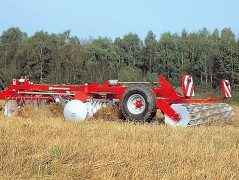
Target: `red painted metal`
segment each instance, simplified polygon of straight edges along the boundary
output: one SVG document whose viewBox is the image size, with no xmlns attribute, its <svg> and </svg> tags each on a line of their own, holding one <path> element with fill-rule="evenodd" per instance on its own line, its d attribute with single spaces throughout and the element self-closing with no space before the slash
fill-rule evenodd
<svg viewBox="0 0 239 180">
<path fill-rule="evenodd" d="M 231 92 L 230 81 L 228 80 L 222 80 L 222 84 L 223 96 L 226 98 L 230 98 L 231 96 Z"/>
<path fill-rule="evenodd" d="M 182 88 L 184 96 L 189 97 L 195 96 L 194 95 L 194 89 L 193 80 L 191 75 L 183 75 L 182 78 Z"/>
<path fill-rule="evenodd" d="M 93 84 L 77 86 L 69 85 L 38 84 L 34 84 L 27 79 L 14 79 L 12 83 L 7 90 L 0 92 L 0 99 L 7 100 L 54 100 L 56 96 L 60 96 L 64 99 L 76 99 L 80 100 L 84 102 L 91 99 L 100 99 L 105 100 L 112 99 L 110 100 L 116 99 L 121 100 L 124 92 L 129 87 L 121 85 L 119 80 L 107 80 L 101 87 L 99 83 L 93 83 Z M 230 89 L 230 84 L 228 80 L 222 80 L 223 94 L 224 96 L 221 98 L 193 99 L 189 96 L 181 96 L 176 92 L 174 87 L 166 80 L 166 78 L 161 76 L 159 79 L 159 83 L 161 87 L 157 88 L 153 87 L 152 90 L 156 95 L 157 99 L 157 108 L 170 117 L 177 123 L 180 119 L 180 115 L 176 112 L 170 107 L 171 104 L 184 103 L 213 103 L 216 101 L 226 99 L 230 97 L 231 90 Z M 142 106 L 142 102 L 137 101 L 135 105 L 138 108 Z M 189 84 L 192 80 L 191 76 L 186 76 L 189 78 L 188 80 Z M 183 77 L 186 78 L 185 74 Z M 119 102 L 119 107 L 121 104 Z"/>
<path fill-rule="evenodd" d="M 141 100 L 137 100 L 135 104 L 136 108 L 140 108 L 144 105 L 143 104 Z"/>
</svg>

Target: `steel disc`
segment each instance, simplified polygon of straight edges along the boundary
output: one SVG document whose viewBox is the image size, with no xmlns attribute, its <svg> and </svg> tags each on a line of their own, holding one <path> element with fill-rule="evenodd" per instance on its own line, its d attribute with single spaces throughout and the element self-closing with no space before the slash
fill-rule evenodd
<svg viewBox="0 0 239 180">
<path fill-rule="evenodd" d="M 87 113 L 87 118 L 92 118 L 94 113 L 93 110 L 94 106 L 93 108 L 93 103 L 91 102 L 86 102 L 85 105 L 86 103 Z"/>
<path fill-rule="evenodd" d="M 86 104 L 79 100 L 71 100 L 73 101 L 69 101 L 64 108 L 64 118 L 67 120 L 85 120 L 87 117 L 87 113 L 88 115 Z"/>
<path fill-rule="evenodd" d="M 62 96 L 58 95 L 56 96 L 54 96 L 54 98 L 55 102 L 56 102 L 62 105 L 63 106 L 67 105 L 66 104 L 66 99 L 62 98 Z"/>
<path fill-rule="evenodd" d="M 4 107 L 4 115 L 8 117 L 16 116 L 18 113 L 18 105 L 16 100 L 10 100 L 8 101 L 7 101 Z"/>
<path fill-rule="evenodd" d="M 176 126 L 185 127 L 187 126 L 190 120 L 190 115 L 187 109 L 187 108 L 180 104 L 172 104 L 171 107 L 173 109 L 180 115 L 181 119 L 177 122 L 176 122 L 167 115 L 165 113 L 165 123 L 171 126 L 176 127 Z"/>
</svg>

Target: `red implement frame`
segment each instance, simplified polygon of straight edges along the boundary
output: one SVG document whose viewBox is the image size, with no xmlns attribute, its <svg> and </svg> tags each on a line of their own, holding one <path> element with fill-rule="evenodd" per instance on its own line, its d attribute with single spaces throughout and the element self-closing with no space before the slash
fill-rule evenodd
<svg viewBox="0 0 239 180">
<path fill-rule="evenodd" d="M 0 99 L 5 100 L 54 100 L 56 95 L 66 99 L 76 99 L 80 100 L 84 102 L 90 99 L 100 99 L 104 100 L 111 99 L 109 100 L 117 99 L 120 101 L 125 91 L 128 87 L 122 85 L 119 80 L 115 81 L 111 84 L 111 80 L 107 80 L 101 87 L 99 83 L 95 83 L 88 85 L 77 86 L 69 85 L 63 85 L 41 84 L 34 84 L 27 79 L 14 79 L 12 83 L 6 91 L 0 91 Z M 190 98 L 192 97 L 181 96 L 176 92 L 174 88 L 166 79 L 166 78 L 161 76 L 159 79 L 160 88 L 152 88 L 152 91 L 156 94 L 157 98 L 157 108 L 170 117 L 177 123 L 180 119 L 180 115 L 170 107 L 171 104 L 184 103 L 212 103 L 219 100 L 227 99 L 228 95 L 221 98 L 194 99 Z M 222 86 L 230 87 L 229 81 Z M 224 88 L 222 92 L 225 92 Z"/>
</svg>

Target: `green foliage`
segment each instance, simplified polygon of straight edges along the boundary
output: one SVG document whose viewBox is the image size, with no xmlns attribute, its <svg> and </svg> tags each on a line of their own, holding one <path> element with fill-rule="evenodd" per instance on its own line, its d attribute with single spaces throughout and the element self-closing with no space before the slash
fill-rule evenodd
<svg viewBox="0 0 239 180">
<path fill-rule="evenodd" d="M 86 45 L 85 50 L 86 57 L 85 58 L 85 63 L 86 65 L 84 69 L 85 69 L 87 77 L 91 77 L 86 81 L 97 81 L 102 83 L 105 79 L 109 78 L 110 79 L 114 79 L 117 77 L 118 65 L 118 58 L 117 54 L 116 49 L 111 40 L 107 38 L 101 38 L 93 40 L 91 44 Z"/>
<path fill-rule="evenodd" d="M 153 72 L 155 73 L 151 73 L 149 71 L 146 75 L 146 79 L 144 80 L 151 82 L 158 82 L 159 77 L 157 73 Z"/>
<path fill-rule="evenodd" d="M 180 84 L 181 74 L 189 74 L 193 75 L 195 85 L 202 89 L 214 88 L 220 86 L 220 79 L 229 79 L 233 86 L 239 84 L 239 41 L 228 27 L 219 32 L 216 28 L 211 34 L 205 27 L 197 32 L 189 33 L 184 29 L 180 35 L 167 32 L 161 35 L 159 39 L 156 39 L 156 35 L 150 30 L 143 41 L 137 34 L 131 33 L 126 34 L 123 38 L 118 37 L 114 41 L 108 38 L 100 37 L 96 39 L 91 38 L 86 41 L 81 40 L 77 37 L 70 35 L 70 31 L 68 30 L 60 34 L 50 34 L 44 31 L 40 31 L 29 37 L 18 28 L 13 27 L 3 32 L 0 38 L 0 78 L 4 87 L 11 82 L 13 78 L 24 77 L 30 78 L 34 83 L 80 84 L 96 82 L 102 83 L 108 79 L 119 79 L 122 81 L 158 81 L 158 75 L 164 75 L 172 84 L 176 85 Z"/>
<path fill-rule="evenodd" d="M 126 81 L 131 82 L 138 81 L 142 81 L 142 73 L 140 69 L 139 68 L 135 68 L 128 66 L 125 67 L 121 69 L 120 70 L 118 76 L 121 81 Z"/>
<path fill-rule="evenodd" d="M 142 53 L 141 63 L 139 67 L 141 68 L 144 74 L 156 72 L 157 65 L 156 64 L 157 60 L 156 57 L 157 59 L 156 53 L 157 55 L 157 44 L 156 35 L 151 31 L 149 31 L 144 41 L 145 47 L 144 45 Z"/>
<path fill-rule="evenodd" d="M 7 43 L 11 43 L 15 41 L 19 41 L 23 39 L 25 37 L 27 37 L 27 34 L 22 32 L 21 31 L 19 28 L 15 28 L 13 27 L 11 28 L 10 28 L 6 31 L 4 31 L 1 37 L 1 41 L 3 44 Z"/>
</svg>

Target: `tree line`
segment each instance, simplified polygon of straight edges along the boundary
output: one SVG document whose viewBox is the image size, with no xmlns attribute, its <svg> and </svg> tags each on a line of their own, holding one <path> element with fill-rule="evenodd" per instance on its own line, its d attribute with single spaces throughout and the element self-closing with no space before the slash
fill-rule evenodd
<svg viewBox="0 0 239 180">
<path fill-rule="evenodd" d="M 18 28 L 12 27 L 3 32 L 0 38 L 0 81 L 3 87 L 7 87 L 14 78 L 26 77 L 35 83 L 72 84 L 82 84 L 96 82 L 103 82 L 108 79 L 119 79 L 122 81 L 157 81 L 159 75 L 163 75 L 171 82 L 175 85 L 181 84 L 181 74 L 189 74 L 193 75 L 194 83 L 202 87 L 214 87 L 219 85 L 221 79 L 229 79 L 233 85 L 239 83 L 239 41 L 229 27 L 220 31 L 215 29 L 211 34 L 205 27 L 197 32 L 188 32 L 184 30 L 179 34 L 173 34 L 169 32 L 163 33 L 158 40 L 155 34 L 150 30 L 143 40 L 136 33 L 129 33 L 123 36 L 123 38 L 118 37 L 113 40 L 106 37 L 90 38 L 86 40 L 81 40 L 75 36 L 71 36 L 69 30 L 59 34 L 50 34 L 44 31 L 36 32 L 33 36 L 29 36 Z"/>
</svg>

